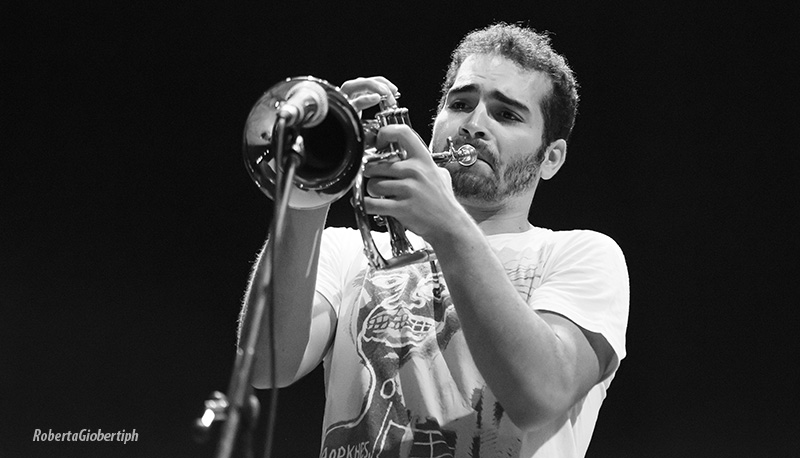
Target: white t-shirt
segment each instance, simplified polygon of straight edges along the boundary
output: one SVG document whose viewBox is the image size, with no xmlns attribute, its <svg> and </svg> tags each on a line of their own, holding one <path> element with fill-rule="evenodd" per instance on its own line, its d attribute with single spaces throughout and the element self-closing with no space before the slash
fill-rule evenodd
<svg viewBox="0 0 800 458">
<path fill-rule="evenodd" d="M 585 455 L 603 399 L 624 353 L 629 301 L 628 277 L 624 257 L 616 243 L 606 236 L 593 231 L 555 231 L 533 227 L 527 232 L 487 236 L 517 290 L 533 309 L 559 313 L 585 329 L 603 335 L 615 352 L 614 361 L 602 382 L 597 385 L 561 419 L 537 431 L 525 433 L 512 424 L 473 363 L 448 291 L 434 301 L 434 282 L 430 262 L 397 269 L 374 271 L 368 267 L 358 230 L 331 227 L 323 232 L 317 290 L 332 304 L 338 317 L 333 344 L 325 359 L 326 402 L 321 453 L 321 458 L 434 457 L 581 457 Z M 390 253 L 387 234 L 375 234 L 375 241 L 384 254 Z M 418 247 L 422 242 L 417 238 L 411 240 Z"/>
</svg>

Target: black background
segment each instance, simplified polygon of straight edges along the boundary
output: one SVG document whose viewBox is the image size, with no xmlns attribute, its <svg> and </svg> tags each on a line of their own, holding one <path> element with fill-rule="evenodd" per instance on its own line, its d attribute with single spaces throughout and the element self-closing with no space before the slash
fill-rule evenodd
<svg viewBox="0 0 800 458">
<path fill-rule="evenodd" d="M 265 89 L 287 76 L 312 74 L 338 84 L 354 76 L 385 75 L 399 86 L 416 127 L 425 140 L 449 53 L 464 33 L 499 19 L 551 31 L 555 48 L 567 56 L 582 85 L 582 104 L 566 167 L 539 188 L 530 219 L 534 224 L 556 229 L 591 228 L 612 236 L 626 252 L 632 284 L 627 357 L 608 394 L 588 457 L 790 456 L 798 450 L 797 252 L 796 233 L 798 159 L 790 134 L 795 130 L 796 16 L 770 2 L 698 4 L 630 2 L 629 6 L 554 2 L 291 2 L 291 6 L 259 2 L 27 2 L 3 2 L 1 184 L 0 269 L 0 457 L 207 457 L 213 448 L 193 443 L 189 428 L 212 390 L 226 390 L 233 362 L 237 314 L 249 271 L 267 230 L 269 203 L 247 176 L 240 154 L 241 133 L 248 110 Z M 317 456 L 322 405 L 320 371 L 281 393 L 275 456 Z M 36 428 L 56 432 L 137 430 L 136 443 L 33 443 Z M 337 224 L 353 225 L 348 203 L 338 202 L 330 219 Z"/>
</svg>

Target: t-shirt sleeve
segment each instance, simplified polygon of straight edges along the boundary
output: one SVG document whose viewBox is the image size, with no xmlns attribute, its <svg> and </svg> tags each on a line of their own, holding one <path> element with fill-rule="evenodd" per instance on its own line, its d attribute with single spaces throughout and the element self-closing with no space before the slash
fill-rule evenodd
<svg viewBox="0 0 800 458">
<path fill-rule="evenodd" d="M 363 244 L 359 231 L 349 228 L 330 227 L 324 230 L 322 236 L 316 286 L 316 291 L 326 298 L 333 307 L 338 317 L 343 294 L 346 284 L 348 270 L 357 257 L 361 256 L 363 251 Z"/>
<path fill-rule="evenodd" d="M 551 311 L 565 316 L 586 330 L 603 335 L 615 352 L 617 365 L 626 355 L 625 340 L 629 310 L 629 278 L 624 256 L 620 248 L 611 238 L 593 231 L 573 231 L 572 238 L 554 246 L 540 285 L 531 295 L 531 304 L 534 309 Z M 608 374 L 615 370 L 617 366 L 609 368 Z"/>
</svg>

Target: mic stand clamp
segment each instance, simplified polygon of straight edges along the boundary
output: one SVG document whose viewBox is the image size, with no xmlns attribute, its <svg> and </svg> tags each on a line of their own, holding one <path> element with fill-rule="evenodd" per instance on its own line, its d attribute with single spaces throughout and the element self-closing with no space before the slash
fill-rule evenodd
<svg viewBox="0 0 800 458">
<path fill-rule="evenodd" d="M 193 430 L 193 435 L 196 442 L 201 443 L 207 443 L 212 436 L 218 436 L 222 424 L 232 416 L 242 419 L 235 443 L 230 456 L 251 457 L 253 448 L 251 443 L 258 420 L 260 411 L 260 405 L 257 397 L 251 393 L 247 397 L 248 401 L 242 405 L 239 412 L 231 412 L 235 407 L 230 404 L 225 394 L 215 390 L 205 402 L 205 409 L 202 417 L 196 419 Z"/>
</svg>

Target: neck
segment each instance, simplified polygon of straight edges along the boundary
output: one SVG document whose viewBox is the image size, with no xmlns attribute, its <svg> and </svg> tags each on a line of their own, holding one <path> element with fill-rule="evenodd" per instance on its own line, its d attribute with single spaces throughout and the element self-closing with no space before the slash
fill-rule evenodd
<svg viewBox="0 0 800 458">
<path fill-rule="evenodd" d="M 528 220 L 528 212 L 532 199 L 520 196 L 499 204 L 487 204 L 484 202 L 473 202 L 467 199 L 459 199 L 462 205 L 476 222 L 485 235 L 491 235 L 505 233 L 517 233 L 527 231 L 531 226 Z"/>
</svg>

